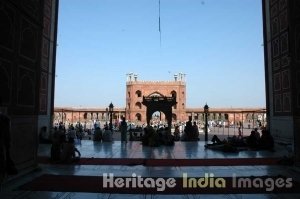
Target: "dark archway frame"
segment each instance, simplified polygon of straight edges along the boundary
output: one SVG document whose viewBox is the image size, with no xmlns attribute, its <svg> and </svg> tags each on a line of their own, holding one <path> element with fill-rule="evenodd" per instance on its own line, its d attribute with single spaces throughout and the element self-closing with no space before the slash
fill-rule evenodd
<svg viewBox="0 0 300 199">
<path fill-rule="evenodd" d="M 151 118 L 154 112 L 159 111 L 164 113 L 168 123 L 169 130 L 171 130 L 172 116 L 172 107 L 177 104 L 176 99 L 176 97 L 157 96 L 149 96 L 147 97 L 143 96 L 143 100 L 142 104 L 146 106 L 147 107 L 146 112 L 146 116 L 147 124 L 149 127 Z"/>
</svg>

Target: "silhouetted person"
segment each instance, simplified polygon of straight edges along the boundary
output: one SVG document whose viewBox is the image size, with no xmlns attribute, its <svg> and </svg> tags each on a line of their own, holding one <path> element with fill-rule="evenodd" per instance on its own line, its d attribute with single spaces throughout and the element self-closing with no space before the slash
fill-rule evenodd
<svg viewBox="0 0 300 199">
<path fill-rule="evenodd" d="M 174 139 L 175 141 L 179 141 L 180 139 L 180 133 L 179 126 L 176 125 L 175 128 L 174 135 Z"/>
<path fill-rule="evenodd" d="M 213 142 L 213 144 L 223 144 L 223 143 L 215 134 L 212 138 L 211 142 Z"/>
<path fill-rule="evenodd" d="M 125 120 L 125 117 L 123 117 L 122 120 L 120 127 L 121 137 L 121 141 L 123 141 L 127 142 L 127 124 Z"/>
<path fill-rule="evenodd" d="M 193 135 L 193 140 L 198 141 L 199 139 L 199 130 L 197 125 L 195 121 L 193 124 L 193 133 L 192 137 Z"/>
<path fill-rule="evenodd" d="M 76 139 L 77 138 L 76 133 L 76 131 L 73 125 L 71 125 L 71 126 L 68 133 L 68 139 L 73 138 L 71 139 Z"/>
<path fill-rule="evenodd" d="M 241 127 L 239 127 L 238 130 L 238 135 L 242 137 L 243 135 L 242 130 L 241 132 Z"/>
<path fill-rule="evenodd" d="M 65 136 L 62 128 L 56 129 L 58 128 L 55 128 L 51 138 L 52 142 L 51 149 L 51 161 L 56 162 L 60 161 L 61 157 L 62 145 L 65 141 L 66 140 L 66 136 Z M 72 137 L 68 138 L 71 139 L 71 138 Z M 73 137 L 72 139 L 74 139 Z"/>
<path fill-rule="evenodd" d="M 205 148 L 207 148 L 215 150 L 219 150 L 225 152 L 238 152 L 237 148 L 231 143 L 226 140 L 221 141 L 215 134 L 214 137 L 213 135 L 211 142 L 212 140 L 213 144 L 207 144 L 206 143 Z"/>
<path fill-rule="evenodd" d="M 144 130 L 144 134 L 142 138 L 142 143 L 145 147 L 146 146 L 148 145 L 148 141 L 150 136 L 150 134 L 148 130 L 148 127 L 145 127 Z"/>
<path fill-rule="evenodd" d="M 240 140 L 244 139 L 243 138 L 243 134 L 240 128 L 239 127 L 237 139 Z"/>
<path fill-rule="evenodd" d="M 189 121 L 186 122 L 186 125 L 184 130 L 185 134 L 185 141 L 189 141 L 193 140 L 193 132 L 192 119 L 193 118 L 189 117 Z"/>
<path fill-rule="evenodd" d="M 256 138 L 258 141 L 260 138 L 260 133 L 259 133 L 257 128 L 254 129 Z"/>
<path fill-rule="evenodd" d="M 249 147 L 255 149 L 253 148 L 257 148 L 258 144 L 258 140 L 256 134 L 256 132 L 255 131 L 251 131 L 251 133 L 249 137 L 247 137 L 247 144 Z"/>
<path fill-rule="evenodd" d="M 68 142 L 63 143 L 61 155 L 61 162 L 64 163 L 71 163 L 75 161 L 79 161 L 81 154 L 77 148 L 75 147 L 74 140 L 73 138 L 69 138 Z M 79 155 L 77 156 L 76 157 L 76 152 Z"/>
<path fill-rule="evenodd" d="M 101 127 L 96 127 L 96 128 L 94 132 L 94 141 L 101 141 L 102 139 L 102 132 L 100 128 Z"/>
<path fill-rule="evenodd" d="M 163 144 L 168 145 L 173 145 L 174 143 L 174 137 L 171 133 L 171 132 L 168 127 L 166 127 L 162 130 L 164 131 L 163 137 L 164 141 Z"/>
<path fill-rule="evenodd" d="M 102 141 L 105 142 L 111 142 L 112 140 L 112 131 L 110 130 L 109 129 L 107 125 L 104 129 L 104 131 L 102 135 Z"/>
<path fill-rule="evenodd" d="M 260 149 L 272 150 L 274 146 L 274 140 L 272 136 L 271 135 L 268 130 L 264 129 L 262 130 L 262 134 L 259 140 L 258 144 Z"/>
<path fill-rule="evenodd" d="M 244 138 L 241 131 L 239 129 L 238 134 L 238 136 L 233 136 L 230 141 L 231 144 L 238 147 L 246 147 L 247 145 L 245 141 L 244 142 Z"/>
<path fill-rule="evenodd" d="M 142 144 L 145 146 L 149 146 L 153 147 L 155 146 L 159 146 L 160 142 L 159 136 L 157 132 L 156 132 L 152 126 L 146 126 L 148 127 L 144 128 L 144 135 L 142 139 Z"/>
</svg>

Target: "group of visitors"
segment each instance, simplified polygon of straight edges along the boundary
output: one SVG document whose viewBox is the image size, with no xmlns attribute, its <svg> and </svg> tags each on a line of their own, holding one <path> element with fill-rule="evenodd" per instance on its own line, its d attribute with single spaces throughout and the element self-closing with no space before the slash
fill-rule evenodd
<svg viewBox="0 0 300 199">
<path fill-rule="evenodd" d="M 261 132 L 262 136 L 258 131 L 256 127 L 254 130 L 252 130 L 250 135 L 245 137 L 244 138 L 239 128 L 239 132 L 238 136 L 234 136 L 226 140 L 225 138 L 222 142 L 216 135 L 213 136 L 211 142 L 213 143 L 205 145 L 206 148 L 221 150 L 225 152 L 234 152 L 238 151 L 239 148 L 245 148 L 253 150 L 273 150 L 274 144 L 274 140 L 273 138 L 267 129 L 262 129 Z"/>
<path fill-rule="evenodd" d="M 250 148 L 255 149 L 261 149 L 272 150 L 274 146 L 274 140 L 269 131 L 265 129 L 262 129 L 261 134 L 256 130 L 258 129 L 254 129 L 251 133 L 249 137 L 247 137 L 247 143 Z"/>
<path fill-rule="evenodd" d="M 174 134 L 171 133 L 171 129 L 167 126 L 161 126 L 156 128 L 151 125 L 145 127 L 141 133 L 141 140 L 143 145 L 148 146 L 173 145 L 175 141 L 199 141 L 199 129 L 197 123 L 192 121 L 191 117 L 189 117 L 189 121 L 187 121 L 182 135 L 181 134 L 179 126 L 175 126 Z M 254 129 L 249 136 L 244 137 L 240 127 L 237 136 L 230 137 L 221 141 L 215 134 L 212 139 L 212 144 L 207 144 L 206 148 L 216 149 L 226 151 L 237 151 L 241 148 L 245 148 L 261 150 L 263 149 L 272 150 L 274 146 L 274 139 L 266 129 L 262 129 L 261 136 L 257 129 Z M 74 145 L 74 140 L 78 140 L 78 136 L 77 132 L 71 124 L 68 134 L 62 132 L 62 136 L 68 135 L 67 139 L 65 138 L 57 138 L 57 132 L 63 131 L 60 128 L 53 137 L 52 156 L 54 160 L 59 160 L 63 162 L 68 162 L 76 157 L 75 152 L 79 154 L 80 158 L 80 152 L 75 147 L 71 147 L 73 152 L 64 151 L 64 144 Z M 112 135 L 112 131 L 109 124 L 105 124 L 103 130 L 100 126 L 95 126 L 94 137 L 94 141 L 98 141 L 109 142 L 113 140 Z M 122 142 L 127 142 L 128 137 L 128 133 L 131 134 L 124 116 L 119 124 L 119 128 Z"/>
<path fill-rule="evenodd" d="M 156 130 L 151 126 L 148 126 L 144 128 L 144 134 L 142 137 L 142 144 L 145 146 L 152 146 L 169 145 L 173 145 L 175 140 L 175 136 L 172 135 L 170 129 L 167 127 L 161 127 Z"/>
<path fill-rule="evenodd" d="M 59 163 L 71 163 L 75 161 L 79 161 L 81 154 L 79 150 L 75 147 L 75 140 L 77 140 L 76 133 L 75 133 L 73 128 L 71 127 L 68 134 L 67 135 L 66 130 L 62 127 L 64 126 L 59 126 L 59 129 L 55 128 L 54 132 L 52 136 L 51 156 L 51 160 L 54 162 Z"/>
<path fill-rule="evenodd" d="M 113 134 L 112 130 L 109 129 L 109 125 L 105 124 L 103 130 L 99 127 L 101 126 L 96 127 L 94 133 L 94 139 L 92 140 L 96 141 L 111 142 L 113 139 L 112 134 Z"/>
<path fill-rule="evenodd" d="M 180 141 L 199 141 L 199 129 L 196 122 L 193 122 L 192 124 L 192 119 L 193 118 L 189 117 L 189 121 L 187 121 L 184 129 L 184 133 L 180 139 L 182 140 Z M 176 133 L 177 135 L 177 132 Z"/>
</svg>

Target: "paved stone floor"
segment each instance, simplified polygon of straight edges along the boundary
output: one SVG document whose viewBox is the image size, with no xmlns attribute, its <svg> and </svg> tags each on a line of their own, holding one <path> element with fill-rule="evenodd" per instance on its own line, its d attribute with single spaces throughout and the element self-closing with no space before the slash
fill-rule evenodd
<svg viewBox="0 0 300 199">
<path fill-rule="evenodd" d="M 30 172 L 15 178 L 11 178 L 2 186 L 2 190 L 0 196 L 1 199 L 8 198 L 51 198 L 64 199 L 69 198 L 73 199 L 82 198 L 110 198 L 172 198 L 194 198 L 224 198 L 228 199 L 235 198 L 254 198 L 258 199 L 273 198 L 300 198 L 300 190 L 298 194 L 209 194 L 184 195 L 134 194 L 118 194 L 96 193 L 64 192 L 21 191 L 16 188 L 42 174 L 82 175 L 87 176 L 101 176 L 105 173 L 110 172 L 117 176 L 131 176 L 133 172 L 141 176 L 164 177 L 182 177 L 182 173 L 188 173 L 189 176 L 201 177 L 206 173 L 212 173 L 216 176 L 223 177 L 232 177 L 233 173 L 239 176 L 259 176 L 268 175 L 272 176 L 281 175 L 294 178 L 292 179 L 300 182 L 300 168 L 295 166 L 282 166 L 278 165 L 266 166 L 198 166 L 189 166 L 153 167 L 149 167 L 141 165 L 128 166 L 124 165 L 62 165 L 40 164 L 38 168 Z M 210 158 L 241 158 L 282 157 L 288 153 L 285 147 L 281 146 L 276 146 L 275 152 L 265 151 L 242 151 L 238 153 L 225 153 L 204 149 L 204 142 L 178 142 L 173 146 L 166 146 L 153 148 L 149 147 L 143 147 L 140 142 L 130 142 L 123 144 L 119 141 L 115 141 L 111 143 L 100 143 L 87 140 L 83 140 L 81 144 L 76 146 L 81 152 L 83 157 L 108 158 L 145 158 L 168 159 L 186 158 L 187 159 Z M 38 156 L 49 156 L 50 150 L 50 145 L 46 144 L 40 144 Z"/>
</svg>

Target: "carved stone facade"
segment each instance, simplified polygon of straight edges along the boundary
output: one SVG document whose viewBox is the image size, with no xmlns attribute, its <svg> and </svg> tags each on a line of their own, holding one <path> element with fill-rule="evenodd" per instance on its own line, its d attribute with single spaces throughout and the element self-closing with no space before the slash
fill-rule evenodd
<svg viewBox="0 0 300 199">
<path fill-rule="evenodd" d="M 53 109 L 54 77 L 53 73 L 55 68 L 56 28 L 58 5 L 58 0 L 0 0 L 0 84 L 2 102 L 2 106 L 6 107 L 8 116 L 11 118 L 11 156 L 19 169 L 32 166 L 37 164 L 36 158 L 37 154 L 38 136 L 41 127 L 46 126 L 50 130 L 51 118 Z"/>
<path fill-rule="evenodd" d="M 264 34 L 265 60 L 266 82 L 266 92 L 268 116 L 270 125 L 270 131 L 277 141 L 285 142 L 294 145 L 297 158 L 300 160 L 300 105 L 300 45 L 300 0 L 263 0 Z"/>
<path fill-rule="evenodd" d="M 180 120 L 178 121 L 183 121 L 187 120 L 186 111 L 186 85 L 184 77 L 184 74 L 179 74 L 179 76 L 175 75 L 174 77 L 174 81 L 142 81 L 138 80 L 137 75 L 129 74 L 127 79 L 126 86 L 126 118 L 130 121 L 142 122 L 145 123 L 146 121 L 146 107 L 142 103 L 144 95 L 145 97 L 152 96 L 161 96 L 172 97 L 170 96 L 176 97 L 177 104 L 173 106 L 172 111 L 173 115 L 172 116 L 173 121 Z M 161 119 L 164 120 L 164 118 Z"/>
</svg>

